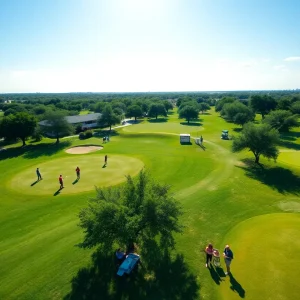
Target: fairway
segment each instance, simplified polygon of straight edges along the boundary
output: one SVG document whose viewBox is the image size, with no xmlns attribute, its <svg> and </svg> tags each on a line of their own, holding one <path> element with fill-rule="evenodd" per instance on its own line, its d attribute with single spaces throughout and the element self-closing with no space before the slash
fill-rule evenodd
<svg viewBox="0 0 300 300">
<path fill-rule="evenodd" d="M 108 186 L 118 184 L 126 180 L 125 175 L 136 175 L 143 167 L 143 162 L 136 158 L 118 155 L 110 155 L 108 158 L 108 164 L 104 166 L 104 155 L 82 155 L 74 157 L 75 156 L 51 160 L 24 170 L 24 171 L 17 174 L 10 182 L 10 188 L 20 193 L 40 195 L 52 195 L 76 193 L 91 190 L 96 187 Z M 58 192 L 59 187 L 58 178 L 61 173 L 64 179 L 64 189 Z M 43 179 L 44 180 L 36 181 L 35 169 L 39 166 Z M 78 165 L 81 170 L 81 177 L 77 182 L 75 170 Z"/>
<path fill-rule="evenodd" d="M 300 169 L 300 151 L 292 150 L 288 151 L 280 152 L 280 154 L 278 158 L 278 161 L 282 163 L 287 165 L 299 167 Z"/>
<path fill-rule="evenodd" d="M 231 230 L 226 237 L 223 244 L 230 243 L 231 247 L 234 252 L 235 258 L 232 263 L 232 276 L 226 277 L 225 282 L 221 283 L 221 288 L 220 290 L 222 299 L 239 299 L 244 296 L 247 299 L 280 299 L 285 300 L 294 299 L 298 299 L 300 291 L 299 278 L 300 259 L 299 255 L 300 251 L 300 214 L 271 214 L 255 217 L 247 220 L 241 223 Z"/>
</svg>

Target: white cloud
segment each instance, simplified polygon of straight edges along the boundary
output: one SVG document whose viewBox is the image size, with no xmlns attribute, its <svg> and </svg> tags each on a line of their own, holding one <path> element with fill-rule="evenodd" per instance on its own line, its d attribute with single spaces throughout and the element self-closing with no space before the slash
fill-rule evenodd
<svg viewBox="0 0 300 300">
<path fill-rule="evenodd" d="M 273 68 L 276 70 L 282 70 L 286 68 L 285 65 L 275 65 Z"/>
<path fill-rule="evenodd" d="M 300 56 L 296 56 L 292 57 L 288 57 L 283 60 L 289 62 L 300 61 Z"/>
</svg>

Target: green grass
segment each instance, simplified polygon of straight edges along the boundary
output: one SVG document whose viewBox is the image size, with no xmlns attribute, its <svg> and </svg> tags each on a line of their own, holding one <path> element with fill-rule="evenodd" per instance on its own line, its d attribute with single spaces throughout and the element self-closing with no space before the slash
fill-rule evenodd
<svg viewBox="0 0 300 300">
<path fill-rule="evenodd" d="M 1 189 L 0 212 L 0 299 L 90 299 L 102 297 L 109 299 L 227 299 L 236 294 L 230 289 L 229 278 L 219 283 L 214 273 L 205 268 L 203 249 L 208 242 L 212 242 L 218 249 L 223 249 L 225 243 L 232 244 L 236 257 L 233 263 L 234 279 L 243 287 L 247 299 L 259 299 L 264 284 L 259 282 L 253 287 L 250 282 L 260 273 L 264 274 L 267 268 L 263 263 L 252 269 L 253 260 L 247 258 L 243 262 L 240 252 L 248 247 L 240 244 L 246 239 L 241 229 L 243 225 L 261 215 L 279 216 L 285 217 L 284 226 L 289 231 L 296 215 L 285 212 L 300 212 L 300 195 L 298 152 L 281 152 L 277 164 L 263 159 L 264 169 L 253 167 L 249 161 L 254 159 L 248 151 L 234 155 L 230 150 L 232 141 L 220 140 L 221 131 L 227 128 L 232 136 L 238 134 L 235 125 L 227 123 L 214 112 L 200 116 L 200 122 L 189 125 L 178 119 L 176 112 L 168 116 L 167 122 L 146 120 L 138 124 L 118 129 L 101 151 L 84 155 L 68 155 L 64 150 L 68 147 L 85 144 L 101 145 L 102 140 L 95 137 L 84 141 L 74 138 L 63 140 L 58 146 L 47 138 L 40 143 L 30 143 L 22 149 L 12 144 L 9 150 L 0 153 L 0 185 Z M 76 245 L 81 242 L 83 233 L 78 226 L 78 213 L 95 194 L 94 187 L 120 183 L 126 172 L 134 175 L 142 166 L 146 167 L 158 181 L 170 184 L 175 197 L 181 202 L 185 213 L 181 220 L 185 226 L 184 234 L 176 236 L 176 250 L 166 257 L 153 246 L 157 256 L 151 270 L 139 270 L 138 275 L 120 281 L 116 279 L 114 265 L 111 258 L 97 255 L 91 258 L 92 250 L 79 249 Z M 271 247 L 275 270 L 277 265 L 286 299 L 292 299 L 300 291 L 297 285 L 293 291 L 289 288 L 289 271 L 282 267 L 273 256 L 279 253 L 277 247 Z M 297 150 L 300 144 L 299 134 L 296 130 L 282 137 L 282 150 Z M 203 135 L 205 149 L 195 145 L 180 145 L 178 133 L 190 133 L 194 137 Z M 57 197 L 53 196 L 58 187 L 57 177 L 60 173 L 70 176 L 70 181 L 66 181 L 66 187 Z M 35 170 L 38 165 L 41 169 L 44 180 L 32 186 L 35 179 Z M 82 168 L 81 180 L 73 185 L 76 165 Z M 270 237 L 277 238 L 276 223 L 269 231 Z M 102 170 L 104 154 L 109 156 L 108 167 Z M 253 233 L 258 233 L 262 225 L 254 223 Z M 264 293 L 270 292 L 270 299 L 276 299 L 270 286 Z M 299 260 L 292 260 L 296 267 L 300 267 Z"/>
<path fill-rule="evenodd" d="M 232 229 L 226 236 L 223 242 L 224 246 L 229 239 L 236 258 L 232 263 L 232 275 L 226 278 L 224 284 L 221 285 L 220 296 L 224 299 L 238 299 L 242 298 L 259 299 L 297 299 L 299 294 L 299 271 L 300 259 L 298 254 L 300 251 L 300 214 L 269 214 L 249 219 L 241 223 Z"/>
</svg>

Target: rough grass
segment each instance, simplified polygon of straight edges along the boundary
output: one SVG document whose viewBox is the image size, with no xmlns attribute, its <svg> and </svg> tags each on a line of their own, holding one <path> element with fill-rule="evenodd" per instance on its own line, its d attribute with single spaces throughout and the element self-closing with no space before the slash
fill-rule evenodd
<svg viewBox="0 0 300 300">
<path fill-rule="evenodd" d="M 239 251 L 240 246 L 238 241 L 242 238 L 238 235 L 231 239 L 229 234 L 233 228 L 248 219 L 259 215 L 295 211 L 299 209 L 298 189 L 287 180 L 278 180 L 278 174 L 288 174 L 294 183 L 298 182 L 299 168 L 294 166 L 293 159 L 288 159 L 289 164 L 279 158 L 277 164 L 262 159 L 264 168 L 259 170 L 248 161 L 254 159 L 249 152 L 234 154 L 230 151 L 231 141 L 224 141 L 219 138 L 223 129 L 228 129 L 230 134 L 236 134 L 234 124 L 228 124 L 211 110 L 209 114 L 201 115 L 198 124 L 189 126 L 181 124 L 185 120 L 179 120 L 176 112 L 168 116 L 167 122 L 150 122 L 146 120 L 140 123 L 117 130 L 109 143 L 105 144 L 105 152 L 110 157 L 129 157 L 143 163 L 157 180 L 170 184 L 175 197 L 181 202 L 185 213 L 181 220 L 186 225 L 184 234 L 176 236 L 177 246 L 173 253 L 162 254 L 153 244 L 154 250 L 148 261 L 147 269 L 142 269 L 133 277 L 117 280 L 115 266 L 111 258 L 95 254 L 91 259 L 90 254 L 95 250 L 84 250 L 75 246 L 82 240 L 82 232 L 78 226 L 78 211 L 87 204 L 87 200 L 95 195 L 94 190 L 73 194 L 61 194 L 57 197 L 53 197 L 53 188 L 50 193 L 30 194 L 20 190 L 35 180 L 35 168 L 44 164 L 54 165 L 65 160 L 69 156 L 64 152 L 65 148 L 81 144 L 100 144 L 103 140 L 95 137 L 82 142 L 77 138 L 65 139 L 57 148 L 51 140 L 46 139 L 39 143 L 31 143 L 22 149 L 13 144 L 9 150 L 0 152 L 0 186 L 1 190 L 0 211 L 0 299 L 93 299 L 101 297 L 108 299 L 222 299 L 233 292 L 227 282 L 218 281 L 215 273 L 205 269 L 203 250 L 207 242 L 211 242 L 218 248 L 222 249 L 225 242 L 233 245 L 235 251 Z M 243 274 L 244 270 L 239 266 L 239 252 L 233 264 L 235 280 L 244 288 L 247 299 L 259 299 L 259 289 L 264 287 L 263 283 L 251 290 L 249 281 L 265 269 L 251 270 L 252 259 L 245 260 L 248 265 L 247 278 Z M 204 148 L 194 144 L 183 146 L 179 143 L 179 133 L 190 133 L 194 137 L 202 135 L 204 139 Z M 68 168 L 74 178 L 79 157 L 93 158 L 99 154 L 75 155 L 65 166 L 59 163 L 59 169 Z M 287 143 L 285 149 L 296 149 L 300 144 L 297 131 L 293 131 L 286 136 L 294 138 Z M 104 149 L 99 155 L 100 159 L 92 159 L 93 167 L 103 162 Z M 287 297 L 294 295 L 294 290 L 290 292 L 288 282 L 284 289 Z M 280 273 L 282 282 L 289 281 L 289 274 Z M 12 182 L 21 176 L 25 181 L 12 186 Z M 57 175 L 55 170 L 53 185 L 57 184 Z M 91 190 L 95 182 L 90 183 Z M 300 265 L 296 260 L 296 265 L 299 269 Z M 270 230 L 270 235 L 277 235 Z M 276 258 L 274 264 L 276 272 Z"/>
</svg>

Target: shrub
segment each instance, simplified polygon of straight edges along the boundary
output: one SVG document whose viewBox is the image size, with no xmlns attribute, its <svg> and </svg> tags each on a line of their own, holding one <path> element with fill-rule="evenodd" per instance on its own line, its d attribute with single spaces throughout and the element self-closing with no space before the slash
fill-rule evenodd
<svg viewBox="0 0 300 300">
<path fill-rule="evenodd" d="M 85 139 L 85 133 L 84 132 L 80 132 L 79 135 L 79 139 Z"/>
<path fill-rule="evenodd" d="M 85 138 L 89 138 L 93 136 L 93 131 L 92 130 L 88 130 L 86 131 L 85 132 Z"/>
</svg>

